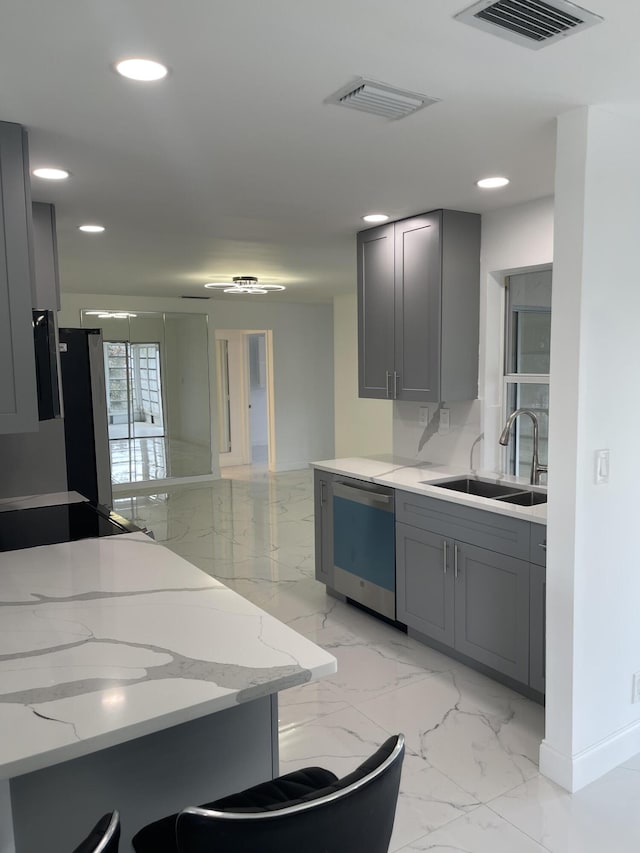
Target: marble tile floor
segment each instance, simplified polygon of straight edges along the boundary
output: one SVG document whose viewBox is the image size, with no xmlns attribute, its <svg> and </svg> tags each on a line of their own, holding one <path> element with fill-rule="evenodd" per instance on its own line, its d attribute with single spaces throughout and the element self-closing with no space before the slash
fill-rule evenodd
<svg viewBox="0 0 640 853">
<path fill-rule="evenodd" d="M 306 471 L 270 474 L 261 466 L 241 469 L 226 469 L 224 478 L 206 486 L 180 486 L 163 492 L 117 498 L 114 509 L 153 531 L 158 540 L 334 654 L 338 660 L 337 675 L 280 694 L 280 756 L 282 773 L 310 764 L 325 765 L 339 774 L 351 770 L 391 733 L 405 732 L 407 747 L 391 851 L 431 851 L 438 853 L 600 853 L 607 848 L 622 853 L 640 851 L 640 755 L 573 796 L 538 774 L 538 746 L 543 735 L 543 708 L 353 607 L 327 596 L 323 586 L 314 581 L 312 472 Z"/>
<path fill-rule="evenodd" d="M 165 437 L 149 436 L 130 439 L 113 439 L 109 441 L 112 483 L 117 484 L 150 481 L 172 477 L 186 477 L 211 473 L 211 453 L 208 447 Z"/>
</svg>

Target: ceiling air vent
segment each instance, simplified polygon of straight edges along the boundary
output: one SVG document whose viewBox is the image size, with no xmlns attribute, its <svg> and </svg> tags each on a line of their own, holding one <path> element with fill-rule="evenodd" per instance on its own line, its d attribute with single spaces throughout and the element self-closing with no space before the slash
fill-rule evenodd
<svg viewBox="0 0 640 853">
<path fill-rule="evenodd" d="M 326 99 L 326 103 L 335 104 L 370 113 L 390 119 L 399 119 L 411 114 L 422 108 L 437 103 L 439 99 L 421 94 L 400 89 L 374 81 L 359 78 Z"/>
<path fill-rule="evenodd" d="M 565 0 L 554 0 L 548 3 L 540 0 L 482 0 L 455 16 L 455 19 L 518 44 L 534 49 L 538 49 L 602 22 L 601 17 Z"/>
</svg>

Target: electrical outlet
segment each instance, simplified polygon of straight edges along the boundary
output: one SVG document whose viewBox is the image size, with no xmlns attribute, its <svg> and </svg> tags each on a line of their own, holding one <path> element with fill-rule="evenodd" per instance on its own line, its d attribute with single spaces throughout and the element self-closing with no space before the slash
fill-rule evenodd
<svg viewBox="0 0 640 853">
<path fill-rule="evenodd" d="M 632 703 L 640 703 L 640 671 L 635 673 L 634 674 L 632 680 Z"/>
<path fill-rule="evenodd" d="M 438 432 L 441 434 L 445 434 L 449 432 L 450 426 L 450 410 L 447 408 L 441 408 L 439 411 L 439 425 Z"/>
<path fill-rule="evenodd" d="M 421 406 L 419 409 L 419 422 L 418 420 L 420 426 L 427 426 L 429 422 L 429 408 L 425 406 Z"/>
</svg>

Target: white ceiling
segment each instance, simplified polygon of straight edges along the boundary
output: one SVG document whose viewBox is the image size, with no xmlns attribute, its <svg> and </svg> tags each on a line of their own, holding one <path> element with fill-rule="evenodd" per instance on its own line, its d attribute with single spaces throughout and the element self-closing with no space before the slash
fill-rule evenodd
<svg viewBox="0 0 640 853">
<path fill-rule="evenodd" d="M 605 23 L 539 51 L 531 51 L 452 20 L 471 0 L 64 0 L 5 0 L 0 15 L 0 120 L 19 122 L 29 129 L 32 167 L 51 164 L 69 169 L 73 176 L 62 185 L 32 178 L 33 199 L 56 204 L 62 285 L 64 290 L 120 294 L 203 295 L 203 282 L 246 274 L 288 285 L 285 293 L 258 299 L 326 299 L 355 285 L 355 235 L 364 212 L 382 210 L 396 218 L 444 206 L 482 212 L 553 193 L 555 116 L 577 105 L 638 101 L 640 5 L 636 0 L 588 0 L 588 9 L 605 17 Z M 442 102 L 396 122 L 322 103 L 333 92 L 359 75 L 441 98 Z M 132 55 L 150 56 L 170 65 L 171 74 L 163 83 L 143 84 L 122 80 L 111 68 L 115 60 Z M 497 173 L 511 177 L 509 188 L 491 193 L 475 188 L 476 178 Z M 101 236 L 80 234 L 78 224 L 96 220 L 108 228 Z"/>
</svg>

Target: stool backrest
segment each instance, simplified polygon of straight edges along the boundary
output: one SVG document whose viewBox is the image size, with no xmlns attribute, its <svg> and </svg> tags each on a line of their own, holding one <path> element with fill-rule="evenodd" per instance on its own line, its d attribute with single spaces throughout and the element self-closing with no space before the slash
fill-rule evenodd
<svg viewBox="0 0 640 853">
<path fill-rule="evenodd" d="M 348 776 L 302 800 L 268 811 L 217 811 L 190 807 L 180 813 L 176 822 L 177 849 L 182 853 L 235 853 L 243 850 L 264 853 L 326 853 L 331 850 L 349 853 L 387 853 L 393 827 L 404 751 L 404 736 L 398 735 L 388 739 L 374 755 Z"/>
</svg>

